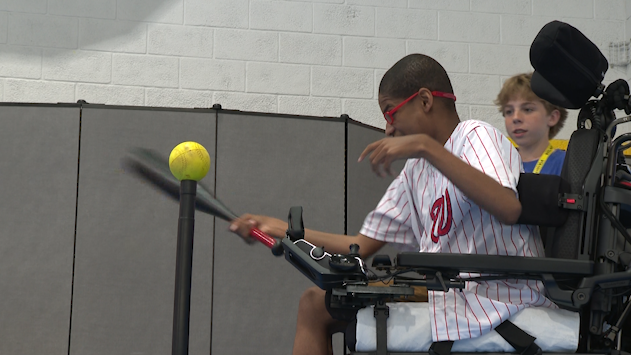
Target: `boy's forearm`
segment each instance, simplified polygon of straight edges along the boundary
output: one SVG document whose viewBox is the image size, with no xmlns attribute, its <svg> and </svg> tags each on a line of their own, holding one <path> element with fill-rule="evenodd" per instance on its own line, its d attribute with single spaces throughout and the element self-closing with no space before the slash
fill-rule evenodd
<svg viewBox="0 0 631 355">
<path fill-rule="evenodd" d="M 349 254 L 349 246 L 352 244 L 358 244 L 360 247 L 359 252 L 362 258 L 365 258 L 370 256 L 380 249 L 385 243 L 365 236 L 360 234 L 356 236 L 352 236 L 322 232 L 308 229 L 305 229 L 305 239 L 309 242 L 317 246 L 323 246 L 326 252 L 332 253 Z"/>
<path fill-rule="evenodd" d="M 501 185 L 496 181 L 482 172 L 464 162 L 460 159 L 449 152 L 433 140 L 424 146 L 424 157 L 470 199 L 479 206 L 487 211 L 495 217 L 501 222 L 507 224 L 515 224 L 521 213 L 521 204 L 516 196 L 514 191 Z"/>
</svg>

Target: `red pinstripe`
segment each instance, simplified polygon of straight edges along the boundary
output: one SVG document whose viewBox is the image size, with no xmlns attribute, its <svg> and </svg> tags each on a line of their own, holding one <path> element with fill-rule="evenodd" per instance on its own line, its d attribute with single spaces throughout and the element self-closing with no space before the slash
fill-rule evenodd
<svg viewBox="0 0 631 355">
<path fill-rule="evenodd" d="M 406 224 L 407 220 L 410 218 L 411 214 L 412 213 L 408 213 L 408 215 L 405 220 L 401 223 L 400 223 L 398 228 L 394 235 L 394 240 L 396 244 L 397 236 L 402 226 Z M 404 236 L 404 240 L 403 244 L 405 244 L 405 233 Z M 406 201 L 406 205 L 408 202 L 410 201 Z M 405 207 L 404 205 L 403 209 Z M 407 228 L 406 231 L 407 233 Z"/>
<path fill-rule="evenodd" d="M 482 328 L 482 324 L 479 320 L 473 309 L 470 305 L 468 301 L 468 299 L 465 295 L 465 304 L 469 309 L 475 318 L 477 323 L 478 323 L 479 327 L 480 334 L 483 334 Z"/>
<path fill-rule="evenodd" d="M 396 208 L 396 207 L 403 196 L 403 194 L 402 192 L 397 201 L 397 202 L 394 207 L 392 207 L 383 213 L 381 217 L 378 225 L 376 230 L 378 231 L 383 220 L 383 219 L 387 214 L 387 213 Z"/>
<path fill-rule="evenodd" d="M 451 342 L 451 338 L 449 334 L 449 330 L 447 318 L 447 307 L 443 307 L 444 309 L 445 328 L 445 331 L 447 335 L 447 340 Z M 445 292 L 441 292 L 443 293 L 443 304 L 446 305 L 446 294 Z"/>
<path fill-rule="evenodd" d="M 501 315 L 501 313 L 500 313 L 495 305 L 495 302 L 491 302 L 491 304 L 495 310 L 495 311 L 499 317 L 500 319 L 500 324 L 503 321 Z M 488 287 L 488 283 L 487 281 L 487 285 Z M 486 289 L 488 290 L 488 288 Z M 488 291 L 486 292 L 488 293 Z"/>
<path fill-rule="evenodd" d="M 397 219 L 403 212 L 408 203 L 407 200 L 404 205 L 401 208 L 401 210 L 398 215 L 391 219 L 386 230 L 386 234 L 388 234 L 391 225 L 393 221 Z M 395 234 L 395 241 L 396 239 L 396 232 Z M 399 230 L 400 228 L 401 224 L 400 226 L 399 224 Z"/>
<path fill-rule="evenodd" d="M 436 314 L 436 306 L 435 302 L 432 302 L 434 315 L 433 320 L 434 318 L 434 324 L 435 328 L 433 329 L 438 329 L 437 319 Z M 435 291 L 431 291 L 432 297 L 432 298 L 435 297 Z M 429 297 L 429 293 L 428 291 L 428 295 Z"/>
<path fill-rule="evenodd" d="M 467 242 L 468 249 L 469 247 L 469 240 L 466 232 L 466 228 L 464 226 L 464 218 L 462 218 L 461 221 L 461 223 L 463 227 L 463 233 Z M 464 214 L 462 210 L 462 207 L 460 206 L 459 199 L 456 199 L 456 201 L 461 213 L 461 215 L 465 215 Z M 477 254 L 477 249 L 475 249 L 475 254 Z M 473 243 L 474 245 L 475 248 L 475 243 Z"/>
<path fill-rule="evenodd" d="M 484 228 L 481 228 L 482 234 L 482 239 L 484 243 L 486 254 L 487 255 L 489 255 L 488 247 L 487 245 L 486 236 L 484 232 Z M 480 219 L 481 225 L 485 225 L 483 223 L 483 214 L 480 214 Z"/>
<path fill-rule="evenodd" d="M 489 324 L 489 331 L 492 330 L 492 325 L 493 323 L 487 313 L 484 306 L 482 304 L 479 298 L 477 293 L 474 295 L 476 299 L 480 305 L 480 307 L 483 311 L 488 320 Z"/>
<path fill-rule="evenodd" d="M 426 165 L 426 161 L 424 159 L 423 164 L 423 166 L 420 172 L 419 173 L 418 178 L 416 182 L 417 188 L 418 186 L 418 182 L 420 179 L 425 169 Z M 416 189 L 413 184 L 412 189 L 412 191 L 416 191 Z"/>
<path fill-rule="evenodd" d="M 454 291 L 454 311 L 456 322 L 456 327 L 458 339 L 459 340 L 461 339 L 459 326 L 457 308 L 457 299 Z M 446 322 L 447 324 L 447 319 Z"/>
<path fill-rule="evenodd" d="M 471 329 L 469 319 L 467 316 L 467 309 L 468 303 L 467 299 L 465 295 L 462 295 L 462 291 L 461 290 L 457 290 L 454 292 L 457 292 L 461 294 L 465 304 L 464 307 L 464 312 L 465 318 L 467 321 L 467 325 L 469 336 L 470 339 L 471 337 Z M 480 330 L 481 332 L 481 328 L 480 326 Z M 477 318 L 476 319 L 477 321 Z"/>
<path fill-rule="evenodd" d="M 498 144 L 497 137 L 495 134 L 495 144 L 492 144 L 493 149 L 494 147 L 495 152 L 499 158 L 501 155 L 498 149 Z M 502 167 L 504 170 L 504 174 L 506 175 L 506 179 L 509 180 L 510 178 L 508 174 L 508 170 L 504 161 L 500 159 L 499 161 L 502 163 Z M 488 127 L 485 127 L 484 129 L 490 139 L 492 137 L 488 131 Z M 476 129 L 476 134 L 478 134 L 478 132 Z M 494 132 L 497 134 L 497 131 Z M 485 148 L 486 150 L 486 145 Z"/>
<path fill-rule="evenodd" d="M 501 179 L 498 172 L 496 167 L 492 160 L 490 160 L 490 161 L 492 165 L 498 181 L 501 181 Z M 476 156 L 477 157 L 481 167 L 484 168 L 483 167 L 482 161 L 480 159 L 478 154 L 475 150 L 475 148 L 472 148 Z M 488 157 L 489 156 L 490 156 L 486 147 L 486 146 L 483 145 L 483 147 Z M 477 131 L 475 131 L 476 135 L 478 135 Z M 484 171 L 486 175 L 486 173 L 483 168 L 483 170 Z"/>
<path fill-rule="evenodd" d="M 511 231 L 510 233 L 511 237 L 511 241 L 515 249 L 515 254 L 516 256 L 518 252 L 518 248 L 513 238 L 514 234 L 513 231 L 513 227 L 511 224 Z"/>
</svg>

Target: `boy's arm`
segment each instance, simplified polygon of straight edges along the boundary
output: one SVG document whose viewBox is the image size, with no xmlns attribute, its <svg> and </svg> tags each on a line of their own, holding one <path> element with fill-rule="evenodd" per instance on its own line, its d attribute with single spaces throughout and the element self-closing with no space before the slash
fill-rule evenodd
<svg viewBox="0 0 631 355">
<path fill-rule="evenodd" d="M 424 134 L 382 139 L 367 146 L 360 156 L 359 161 L 363 160 L 368 154 L 373 170 L 381 176 L 382 167 L 388 173 L 392 162 L 399 159 L 418 158 L 424 158 L 444 175 L 471 200 L 494 216 L 501 222 L 505 224 L 515 224 L 521 213 L 521 205 L 514 191 L 499 184 L 498 182 L 477 169 L 469 165 L 448 151 L 435 140 Z"/>
<path fill-rule="evenodd" d="M 355 236 L 351 236 L 322 232 L 309 229 L 305 229 L 305 240 L 317 246 L 323 246 L 327 252 L 345 254 L 349 253 L 349 246 L 352 244 L 358 244 L 360 248 L 359 252 L 362 258 L 369 257 L 380 249 L 386 242 L 373 239 L 361 234 Z M 246 214 L 231 222 L 230 230 L 247 240 L 251 229 L 255 227 L 275 238 L 283 238 L 288 228 L 287 223 L 272 217 Z"/>
</svg>

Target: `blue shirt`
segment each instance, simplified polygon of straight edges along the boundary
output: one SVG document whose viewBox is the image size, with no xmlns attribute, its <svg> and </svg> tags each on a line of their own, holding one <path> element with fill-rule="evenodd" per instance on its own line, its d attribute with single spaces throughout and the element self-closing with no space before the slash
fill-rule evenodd
<svg viewBox="0 0 631 355">
<path fill-rule="evenodd" d="M 562 168 L 566 152 L 562 150 L 556 149 L 549 156 L 542 168 L 539 174 L 560 175 Z M 523 162 L 523 167 L 526 173 L 532 173 L 538 161 L 539 160 L 534 160 L 529 162 Z"/>
</svg>

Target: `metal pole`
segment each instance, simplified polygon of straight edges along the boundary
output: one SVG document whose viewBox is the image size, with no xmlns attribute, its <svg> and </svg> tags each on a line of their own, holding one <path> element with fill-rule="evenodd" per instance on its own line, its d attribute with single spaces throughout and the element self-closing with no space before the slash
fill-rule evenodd
<svg viewBox="0 0 631 355">
<path fill-rule="evenodd" d="M 172 355 L 187 355 L 189 343 L 190 306 L 192 264 L 194 227 L 195 201 L 197 182 L 192 180 L 182 180 L 180 187 L 180 204 L 178 228 L 176 265 L 173 327 L 172 350 Z"/>
</svg>

